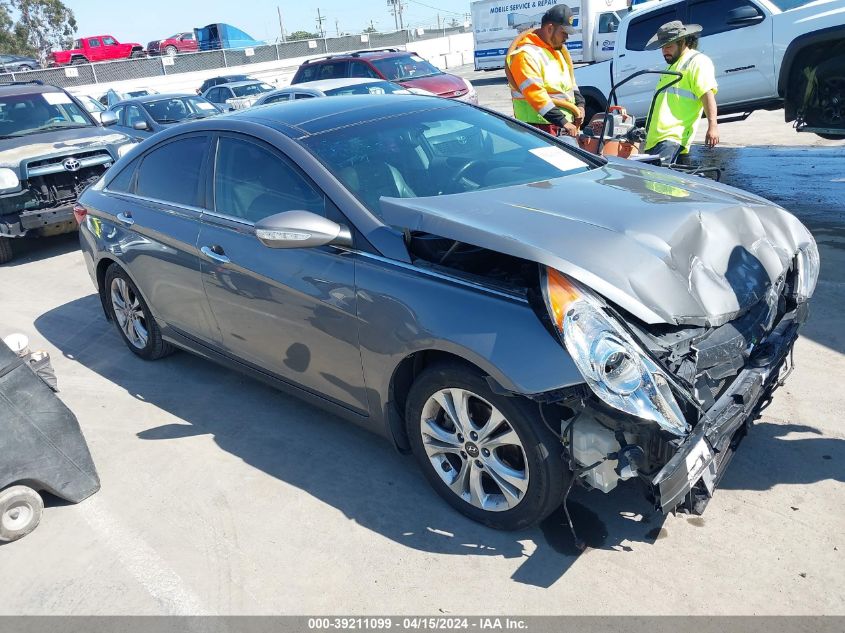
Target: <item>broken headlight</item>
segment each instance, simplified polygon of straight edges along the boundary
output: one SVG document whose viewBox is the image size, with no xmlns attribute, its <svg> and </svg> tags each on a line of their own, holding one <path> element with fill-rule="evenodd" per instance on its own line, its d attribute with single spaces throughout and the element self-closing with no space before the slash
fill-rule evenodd
<svg viewBox="0 0 845 633">
<path fill-rule="evenodd" d="M 631 337 L 604 309 L 598 298 L 554 269 L 546 268 L 543 281 L 544 296 L 553 322 L 561 334 L 565 346 L 592 391 L 609 406 L 642 419 L 653 421 L 665 430 L 679 436 L 685 435 L 689 428 L 670 388 L 665 374 L 641 349 Z"/>
<path fill-rule="evenodd" d="M 797 262 L 797 277 L 795 291 L 796 298 L 800 303 L 808 300 L 812 297 L 818 278 L 820 266 L 820 259 L 818 249 L 815 241 L 811 239 L 811 241 L 801 246 L 798 251 L 796 258 Z"/>
</svg>

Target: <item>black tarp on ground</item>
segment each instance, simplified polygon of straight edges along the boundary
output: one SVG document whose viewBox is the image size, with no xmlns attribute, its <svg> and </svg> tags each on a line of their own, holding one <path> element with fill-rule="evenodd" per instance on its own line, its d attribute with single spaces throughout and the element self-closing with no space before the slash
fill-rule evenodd
<svg viewBox="0 0 845 633">
<path fill-rule="evenodd" d="M 0 490 L 14 483 L 26 485 L 34 489 L 47 491 L 67 501 L 79 502 L 96 492 L 101 486 L 85 440 L 75 416 L 40 378 L 4 344 L 0 341 Z"/>
</svg>

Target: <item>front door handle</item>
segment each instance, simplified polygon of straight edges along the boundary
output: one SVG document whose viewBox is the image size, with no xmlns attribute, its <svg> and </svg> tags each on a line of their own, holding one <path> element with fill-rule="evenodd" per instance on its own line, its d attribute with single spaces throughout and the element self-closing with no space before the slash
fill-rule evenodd
<svg viewBox="0 0 845 633">
<path fill-rule="evenodd" d="M 116 219 L 123 224 L 127 226 L 132 226 L 135 222 L 132 216 L 131 212 L 121 212 L 116 215 Z"/>
<path fill-rule="evenodd" d="M 223 249 L 218 244 L 213 246 L 203 246 L 200 250 L 203 255 L 217 262 L 225 264 L 231 262 L 230 258 L 226 256 Z"/>
</svg>

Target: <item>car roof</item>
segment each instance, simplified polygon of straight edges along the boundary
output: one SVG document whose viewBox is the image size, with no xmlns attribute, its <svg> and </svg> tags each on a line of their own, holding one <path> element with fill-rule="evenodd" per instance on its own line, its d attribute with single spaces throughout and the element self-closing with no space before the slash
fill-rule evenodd
<svg viewBox="0 0 845 633">
<path fill-rule="evenodd" d="M 122 100 L 111 107 L 115 107 L 118 105 L 123 106 L 129 104 L 142 104 L 172 98 L 198 97 L 198 95 L 190 93 L 168 93 L 164 94 L 152 94 L 128 99 Z"/>
<path fill-rule="evenodd" d="M 256 84 L 257 83 L 268 83 L 262 80 L 252 79 L 254 80 L 232 81 L 214 86 L 215 87 L 237 87 Z"/>
<path fill-rule="evenodd" d="M 0 83 L 0 95 L 7 96 L 61 92 L 64 90 L 55 86 L 25 82 L 27 83 L 9 83 L 8 84 Z"/>
<path fill-rule="evenodd" d="M 329 62 L 336 60 L 367 59 L 381 59 L 398 57 L 402 57 L 410 55 L 416 55 L 416 52 L 401 50 L 392 50 L 355 51 L 356 52 L 331 55 L 310 60 L 306 60 L 302 65 L 305 66 L 311 64 L 315 64 Z"/>
<path fill-rule="evenodd" d="M 243 120 L 265 125 L 292 137 L 298 137 L 315 134 L 342 127 L 390 117 L 402 116 L 416 112 L 458 107 L 473 107 L 457 101 L 412 95 L 399 99 L 391 95 L 352 95 L 320 99 L 311 99 L 272 104 L 252 109 L 247 109 L 228 114 L 224 118 L 230 120 Z"/>
<path fill-rule="evenodd" d="M 372 78 L 332 78 L 294 84 L 281 90 L 287 90 L 312 89 L 322 91 L 364 84 L 375 83 L 383 83 L 387 80 Z"/>
</svg>

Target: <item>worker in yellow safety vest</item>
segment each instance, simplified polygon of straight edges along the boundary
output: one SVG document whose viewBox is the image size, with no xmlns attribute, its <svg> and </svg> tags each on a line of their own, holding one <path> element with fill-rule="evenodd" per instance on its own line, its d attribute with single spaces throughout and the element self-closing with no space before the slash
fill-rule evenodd
<svg viewBox="0 0 845 633">
<path fill-rule="evenodd" d="M 662 25 L 646 45 L 646 50 L 661 49 L 664 59 L 670 65 L 666 70 L 679 72 L 683 75 L 679 82 L 658 94 L 648 126 L 644 153 L 659 155 L 665 165 L 674 163 L 689 164 L 688 151 L 703 111 L 708 121 L 705 143 L 707 147 L 714 147 L 720 142 L 717 121 L 717 106 L 715 96 L 718 89 L 713 62 L 704 54 L 697 50 L 699 35 L 703 27 L 695 24 L 685 25 L 677 20 Z M 657 90 L 675 80 L 675 76 L 664 75 L 658 82 Z"/>
<path fill-rule="evenodd" d="M 584 117 L 584 101 L 575 82 L 573 64 L 565 43 L 571 33 L 575 33 L 573 12 L 567 5 L 559 4 L 549 9 L 542 17 L 540 28 L 520 33 L 510 47 L 506 56 L 506 73 L 511 91 L 515 118 L 555 135 L 576 137 Z"/>
</svg>

